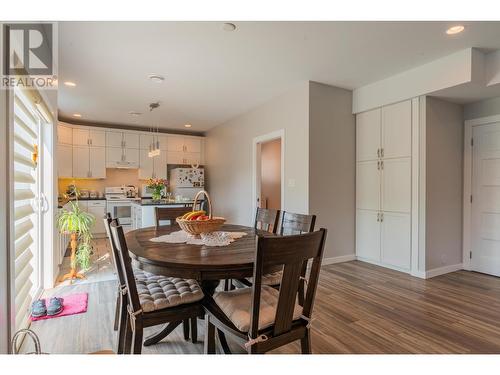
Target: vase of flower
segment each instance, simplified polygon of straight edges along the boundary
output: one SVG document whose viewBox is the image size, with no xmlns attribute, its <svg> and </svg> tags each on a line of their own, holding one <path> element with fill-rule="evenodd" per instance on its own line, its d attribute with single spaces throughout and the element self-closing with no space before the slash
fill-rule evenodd
<svg viewBox="0 0 500 375">
<path fill-rule="evenodd" d="M 155 200 L 160 200 L 164 191 L 165 190 L 167 185 L 167 179 L 152 178 L 150 179 L 149 179 L 147 183 L 147 187 L 152 190 L 152 199 Z"/>
</svg>

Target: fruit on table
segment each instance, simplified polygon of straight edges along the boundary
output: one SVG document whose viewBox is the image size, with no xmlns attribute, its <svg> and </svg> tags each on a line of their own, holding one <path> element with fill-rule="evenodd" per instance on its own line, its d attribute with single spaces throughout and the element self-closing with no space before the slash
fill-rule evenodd
<svg viewBox="0 0 500 375">
<path fill-rule="evenodd" d="M 200 210 L 198 211 L 194 211 L 187 213 L 184 215 L 183 215 L 182 219 L 189 220 L 196 220 L 197 217 L 207 214 L 206 213 L 204 210 Z"/>
<path fill-rule="evenodd" d="M 209 220 L 209 216 L 203 215 L 201 215 L 197 217 L 196 220 L 199 221 L 204 221 Z"/>
</svg>

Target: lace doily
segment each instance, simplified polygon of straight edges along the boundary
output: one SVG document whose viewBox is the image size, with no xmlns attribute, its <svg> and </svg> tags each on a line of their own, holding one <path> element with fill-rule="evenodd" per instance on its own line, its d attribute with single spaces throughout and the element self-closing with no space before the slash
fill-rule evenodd
<svg viewBox="0 0 500 375">
<path fill-rule="evenodd" d="M 177 243 L 184 243 L 197 245 L 214 246 L 226 246 L 235 241 L 235 240 L 247 235 L 247 232 L 230 232 L 218 231 L 210 233 L 202 233 L 201 238 L 197 238 L 194 236 L 182 230 L 168 234 L 150 239 L 150 241 L 154 242 Z"/>
</svg>

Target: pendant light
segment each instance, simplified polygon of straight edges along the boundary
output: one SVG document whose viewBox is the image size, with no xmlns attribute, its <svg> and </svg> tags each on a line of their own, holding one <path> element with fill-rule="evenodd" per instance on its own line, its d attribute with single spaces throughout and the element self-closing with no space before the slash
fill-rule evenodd
<svg viewBox="0 0 500 375">
<path fill-rule="evenodd" d="M 160 152 L 159 135 L 159 126 L 157 123 L 156 129 L 156 133 L 153 124 L 150 129 L 151 130 L 151 134 L 152 140 L 150 146 L 149 144 L 149 148 L 148 157 L 152 158 L 160 155 L 161 151 Z M 155 102 L 150 104 L 150 112 L 159 107 L 159 102 Z M 156 137 L 156 142 L 155 139 L 155 135 Z"/>
</svg>

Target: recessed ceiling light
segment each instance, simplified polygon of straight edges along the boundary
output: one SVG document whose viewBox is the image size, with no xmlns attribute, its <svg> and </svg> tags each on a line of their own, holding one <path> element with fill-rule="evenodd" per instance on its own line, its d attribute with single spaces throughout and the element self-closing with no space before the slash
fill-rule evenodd
<svg viewBox="0 0 500 375">
<path fill-rule="evenodd" d="M 82 116 L 82 115 L 78 113 L 74 113 L 73 116 L 74 117 L 81 118 Z"/>
<path fill-rule="evenodd" d="M 66 81 L 63 83 L 67 86 L 71 87 L 75 87 L 76 85 L 77 84 L 71 81 Z"/>
<path fill-rule="evenodd" d="M 192 126 L 191 124 L 185 124 L 184 127 L 189 128 L 193 127 Z"/>
<path fill-rule="evenodd" d="M 150 74 L 148 77 L 150 80 L 156 83 L 161 83 L 166 79 L 163 76 L 155 74 Z"/>
<path fill-rule="evenodd" d="M 463 31 L 466 28 L 462 25 L 456 25 L 451 27 L 446 30 L 446 34 L 451 35 L 457 34 Z"/>
<path fill-rule="evenodd" d="M 136 117 L 142 115 L 142 113 L 140 112 L 135 111 L 131 111 L 127 113 L 130 113 L 128 114 Z"/>
<path fill-rule="evenodd" d="M 224 31 L 232 32 L 232 31 L 236 30 L 236 25 L 232 23 L 224 23 L 222 28 L 223 28 Z"/>
</svg>

